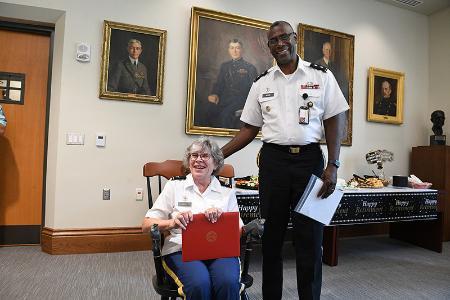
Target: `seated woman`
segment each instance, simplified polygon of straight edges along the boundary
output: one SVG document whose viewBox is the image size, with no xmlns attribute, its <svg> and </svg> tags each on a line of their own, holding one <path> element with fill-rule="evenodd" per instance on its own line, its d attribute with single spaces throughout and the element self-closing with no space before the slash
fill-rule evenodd
<svg viewBox="0 0 450 300">
<path fill-rule="evenodd" d="M 209 139 L 203 137 L 193 142 L 186 150 L 182 165 L 189 173 L 185 180 L 172 180 L 167 183 L 151 209 L 147 213 L 142 225 L 143 232 L 149 232 L 153 224 L 158 224 L 160 231 L 169 231 L 170 233 L 165 239 L 162 251 L 164 269 L 174 280 L 179 287 L 179 293 L 187 299 L 218 299 L 223 300 L 228 299 L 239 300 L 240 280 L 240 265 L 238 257 L 211 259 L 212 260 L 183 262 L 181 252 L 182 244 L 181 230 L 186 228 L 193 219 L 193 214 L 204 213 L 207 219 L 212 223 L 216 222 L 223 212 L 238 211 L 237 199 L 233 190 L 221 186 L 215 175 L 223 166 L 224 157 L 218 145 Z M 242 219 L 239 226 L 242 227 Z"/>
</svg>

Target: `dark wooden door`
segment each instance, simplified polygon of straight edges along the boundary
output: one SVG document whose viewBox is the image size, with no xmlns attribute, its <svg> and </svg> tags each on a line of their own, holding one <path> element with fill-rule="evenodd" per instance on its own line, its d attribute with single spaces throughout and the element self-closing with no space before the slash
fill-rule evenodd
<svg viewBox="0 0 450 300">
<path fill-rule="evenodd" d="M 0 140 L 0 245 L 21 244 L 38 244 L 40 240 L 40 231 L 42 219 L 45 149 L 46 137 L 46 120 L 50 47 L 52 38 L 48 35 L 11 30 L 0 27 L 0 72 L 17 73 L 25 74 L 25 87 L 23 103 L 16 104 L 8 103 L 1 103 L 8 121 L 5 134 Z"/>
</svg>

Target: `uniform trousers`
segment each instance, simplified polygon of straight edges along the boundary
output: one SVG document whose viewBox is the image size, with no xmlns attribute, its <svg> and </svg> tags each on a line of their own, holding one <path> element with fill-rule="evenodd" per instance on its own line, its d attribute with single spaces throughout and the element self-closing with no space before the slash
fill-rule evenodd
<svg viewBox="0 0 450 300">
<path fill-rule="evenodd" d="M 323 154 L 319 144 L 310 144 L 306 146 L 301 146 L 298 154 L 292 154 L 288 151 L 290 147 L 264 143 L 260 153 L 259 178 L 259 193 L 262 217 L 266 219 L 262 241 L 263 267 L 263 298 L 269 300 L 282 299 L 283 270 L 282 248 L 288 223 L 291 217 L 293 228 L 293 243 L 295 248 L 297 281 L 298 294 L 300 299 L 320 299 L 322 276 L 322 251 L 323 225 L 320 223 L 293 211 L 307 184 L 312 173 L 319 177 L 323 174 L 324 162 Z"/>
<path fill-rule="evenodd" d="M 238 257 L 213 259 L 210 260 L 183 262 L 181 252 L 177 252 L 164 256 L 165 267 L 166 271 L 172 278 L 179 287 L 181 287 L 181 292 L 187 297 L 184 299 L 201 300 L 207 300 L 211 299 L 220 300 L 235 300 L 239 299 L 240 285 L 240 265 Z"/>
</svg>

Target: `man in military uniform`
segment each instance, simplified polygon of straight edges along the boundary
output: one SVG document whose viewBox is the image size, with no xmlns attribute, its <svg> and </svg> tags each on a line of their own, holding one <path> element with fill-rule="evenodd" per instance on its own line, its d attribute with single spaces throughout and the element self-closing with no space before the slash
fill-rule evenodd
<svg viewBox="0 0 450 300">
<path fill-rule="evenodd" d="M 232 60 L 222 63 L 217 80 L 212 89 L 211 94 L 207 97 L 210 104 L 209 116 L 214 127 L 225 128 L 232 128 L 239 129 L 241 125 L 239 119 L 247 96 L 253 81 L 257 75 L 257 71 L 255 67 L 242 58 L 243 45 L 241 41 L 237 39 L 232 39 L 228 45 L 228 52 Z"/>
<path fill-rule="evenodd" d="M 282 300 L 283 275 L 282 248 L 288 222 L 291 216 L 293 226 L 292 230 L 296 256 L 297 283 L 299 299 L 319 299 L 321 294 L 322 272 L 322 248 L 323 224 L 293 211 L 305 189 L 312 174 L 322 178 L 323 184 L 317 196 L 327 198 L 335 189 L 339 163 L 340 144 L 345 124 L 345 113 L 349 107 L 332 73 L 324 67 L 303 61 L 297 54 L 297 36 L 290 24 L 284 21 L 277 21 L 272 24 L 268 32 L 268 48 L 278 64 L 259 76 L 252 85 L 242 113 L 241 120 L 244 124 L 235 137 L 222 148 L 225 158 L 249 144 L 256 136 L 261 128 L 263 145 L 261 149 L 259 163 L 259 193 L 261 214 L 265 221 L 262 242 L 263 268 L 263 298 L 269 300 Z M 329 161 L 325 163 L 319 143 L 322 137 L 322 122 L 324 127 Z"/>
<path fill-rule="evenodd" d="M 375 100 L 374 106 L 373 113 L 379 115 L 383 115 L 395 117 L 396 116 L 397 106 L 397 102 L 395 96 L 391 96 L 392 90 L 390 81 L 384 80 L 382 83 L 381 87 L 381 91 L 382 97 L 379 97 L 381 98 Z"/>
<path fill-rule="evenodd" d="M 108 91 L 113 92 L 117 92 L 133 94 L 150 95 L 154 95 L 150 89 L 148 81 L 148 75 L 146 66 L 141 62 L 139 62 L 139 57 L 141 54 L 143 49 L 140 41 L 135 39 L 129 40 L 127 49 L 129 54 L 129 57 L 117 63 L 110 73 L 108 79 Z"/>
</svg>

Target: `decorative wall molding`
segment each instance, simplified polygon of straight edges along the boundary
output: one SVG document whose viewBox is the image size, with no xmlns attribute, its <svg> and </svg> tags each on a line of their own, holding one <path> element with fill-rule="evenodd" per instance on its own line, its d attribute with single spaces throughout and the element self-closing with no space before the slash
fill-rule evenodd
<svg viewBox="0 0 450 300">
<path fill-rule="evenodd" d="M 64 254 L 104 253 L 113 252 L 142 251 L 151 249 L 151 240 L 149 234 L 142 233 L 141 228 L 137 227 L 106 228 L 84 229 L 56 229 L 44 227 L 41 234 L 41 247 L 44 252 L 55 255 Z"/>
</svg>

